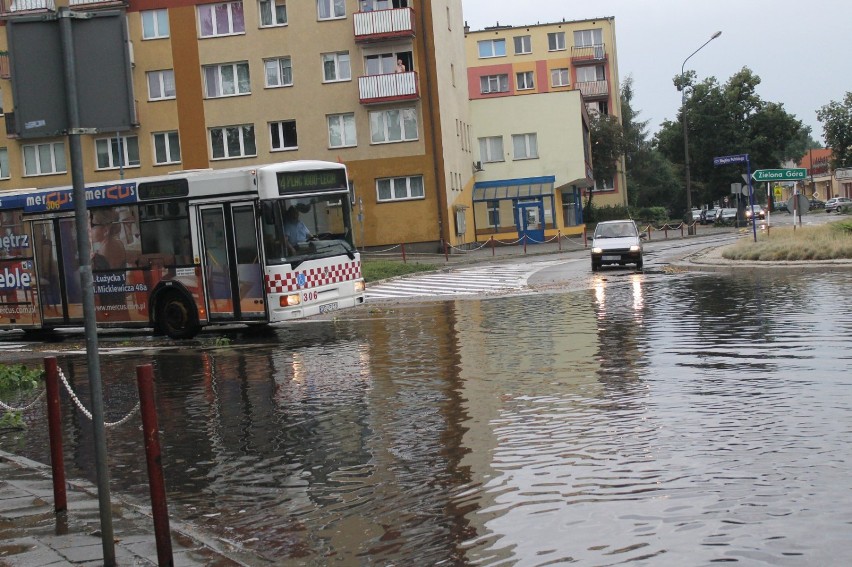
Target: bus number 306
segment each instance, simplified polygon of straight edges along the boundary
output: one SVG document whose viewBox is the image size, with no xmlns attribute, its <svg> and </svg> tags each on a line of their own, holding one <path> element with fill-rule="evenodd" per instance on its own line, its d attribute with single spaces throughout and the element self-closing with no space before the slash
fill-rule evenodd
<svg viewBox="0 0 852 567">
<path fill-rule="evenodd" d="M 303 294 L 303 299 L 302 297 L 303 302 L 305 302 L 314 301 L 318 299 L 318 293 L 317 291 L 313 291 L 311 292 L 307 292 Z"/>
</svg>

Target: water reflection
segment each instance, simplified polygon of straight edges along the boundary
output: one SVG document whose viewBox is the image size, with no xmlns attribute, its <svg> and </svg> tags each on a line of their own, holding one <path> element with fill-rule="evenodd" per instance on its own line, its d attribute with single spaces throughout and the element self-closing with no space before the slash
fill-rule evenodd
<svg viewBox="0 0 852 567">
<path fill-rule="evenodd" d="M 844 530 L 852 520 L 852 484 L 846 472 L 852 451 L 848 425 L 852 409 L 847 338 L 852 328 L 852 307 L 832 299 L 849 294 L 852 284 L 839 274 L 766 280 L 686 276 L 652 280 L 641 274 L 612 274 L 582 292 L 354 311 L 338 320 L 293 325 L 266 340 L 238 339 L 229 347 L 186 352 L 153 352 L 170 511 L 279 564 L 524 565 L 641 563 L 683 565 L 723 561 L 829 564 L 852 551 Z M 146 485 L 139 430 L 134 423 L 107 431 L 114 489 L 144 498 Z M 108 419 L 116 419 L 135 403 L 135 355 L 103 360 Z M 70 475 L 94 477 L 90 425 L 65 403 L 66 460 Z M 47 462 L 45 427 L 35 422 L 25 437 L 0 439 L 2 447 Z M 70 356 L 60 363 L 88 404 L 84 359 Z"/>
</svg>

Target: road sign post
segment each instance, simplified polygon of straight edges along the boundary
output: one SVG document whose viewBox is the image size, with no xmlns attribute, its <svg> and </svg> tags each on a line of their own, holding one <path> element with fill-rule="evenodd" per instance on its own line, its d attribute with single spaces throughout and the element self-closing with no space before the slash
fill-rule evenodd
<svg viewBox="0 0 852 567">
<path fill-rule="evenodd" d="M 750 159 L 748 154 L 738 154 L 734 155 L 714 157 L 713 162 L 716 167 L 728 165 L 745 163 L 747 168 L 747 174 L 742 177 L 748 182 L 748 192 L 751 212 L 754 240 L 756 243 L 757 237 L 756 222 L 754 212 L 754 197 L 752 183 L 752 175 L 750 167 Z"/>
</svg>

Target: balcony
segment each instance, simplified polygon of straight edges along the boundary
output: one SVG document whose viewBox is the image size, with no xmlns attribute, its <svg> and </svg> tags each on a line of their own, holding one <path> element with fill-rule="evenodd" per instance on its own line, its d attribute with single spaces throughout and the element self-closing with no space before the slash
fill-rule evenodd
<svg viewBox="0 0 852 567">
<path fill-rule="evenodd" d="M 56 6 L 54 0 L 0 0 L 0 17 L 8 17 L 17 15 L 56 11 Z M 129 3 L 129 0 L 69 0 L 68 5 L 70 9 L 83 9 L 112 8 L 120 6 L 126 7 Z"/>
<path fill-rule="evenodd" d="M 366 43 L 397 39 L 414 37 L 415 33 L 414 24 L 414 10 L 406 7 L 393 9 L 359 12 L 354 13 L 354 25 L 355 41 L 359 43 Z"/>
<path fill-rule="evenodd" d="M 609 96 L 608 81 L 604 80 L 597 81 L 577 82 L 576 86 L 585 98 L 606 98 Z"/>
<path fill-rule="evenodd" d="M 420 99 L 418 87 L 417 72 L 410 72 L 363 76 L 358 78 L 360 103 L 366 105 Z"/>
<path fill-rule="evenodd" d="M 606 61 L 608 58 L 605 47 L 605 44 L 597 44 L 599 45 L 583 46 L 576 46 L 571 48 L 571 62 L 575 65 L 592 64 Z"/>
</svg>

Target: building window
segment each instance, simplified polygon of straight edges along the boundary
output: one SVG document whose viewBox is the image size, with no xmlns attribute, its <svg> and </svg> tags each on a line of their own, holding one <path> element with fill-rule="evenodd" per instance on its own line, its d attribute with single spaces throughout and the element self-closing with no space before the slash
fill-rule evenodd
<svg viewBox="0 0 852 567">
<path fill-rule="evenodd" d="M 499 228 L 500 226 L 500 200 L 488 200 L 486 206 L 487 206 L 488 224 L 490 227 Z"/>
<path fill-rule="evenodd" d="M 548 33 L 548 51 L 560 51 L 566 49 L 565 36 L 565 32 L 556 32 L 552 33 Z"/>
<path fill-rule="evenodd" d="M 514 37 L 514 47 L 516 55 L 521 54 L 529 54 L 532 52 L 531 45 L 531 35 L 526 35 L 524 36 L 518 36 Z"/>
<path fill-rule="evenodd" d="M 23 146 L 24 168 L 24 176 L 44 175 L 67 172 L 64 150 L 64 142 L 48 143 Z"/>
<path fill-rule="evenodd" d="M 355 118 L 353 113 L 346 114 L 328 115 L 329 147 L 333 148 L 346 147 L 352 147 L 356 146 L 356 139 Z"/>
<path fill-rule="evenodd" d="M 492 137 L 487 137 L 479 138 L 480 154 L 481 161 L 488 163 L 500 162 L 504 161 L 503 140 L 502 136 L 496 136 Z"/>
<path fill-rule="evenodd" d="M 481 94 L 485 94 L 497 92 L 508 92 L 509 89 L 508 84 L 508 77 L 507 73 L 502 75 L 489 75 L 480 77 Z"/>
<path fill-rule="evenodd" d="M 283 26 L 287 24 L 287 13 L 285 0 L 258 0 L 260 19 L 260 27 L 266 27 Z"/>
<path fill-rule="evenodd" d="M 605 80 L 605 70 L 603 65 L 596 65 L 592 66 L 583 66 L 577 68 L 577 82 L 592 82 Z"/>
<path fill-rule="evenodd" d="M 181 160 L 179 140 L 179 135 L 177 131 L 153 133 L 154 153 L 154 157 L 155 165 L 159 165 L 179 163 Z"/>
<path fill-rule="evenodd" d="M 264 60 L 266 87 L 275 87 L 292 86 L 293 82 L 291 57 L 290 56 Z"/>
<path fill-rule="evenodd" d="M 282 121 L 269 123 L 271 140 L 271 149 L 274 151 L 298 149 L 296 125 L 296 120 Z"/>
<path fill-rule="evenodd" d="M 560 68 L 551 70 L 551 85 L 554 87 L 565 87 L 570 86 L 570 78 L 569 69 L 565 68 Z"/>
<path fill-rule="evenodd" d="M 10 172 L 8 158 L 8 148 L 0 148 L 0 179 L 6 179 L 10 178 Z"/>
<path fill-rule="evenodd" d="M 149 100 L 151 101 L 169 99 L 174 99 L 176 95 L 174 77 L 174 72 L 171 68 L 166 70 L 152 71 L 146 73 L 148 82 Z"/>
<path fill-rule="evenodd" d="M 351 80 L 351 69 L 349 52 L 339 52 L 337 53 L 327 53 L 322 55 L 324 78 L 324 82 L 333 82 Z"/>
<path fill-rule="evenodd" d="M 210 139 L 213 159 L 223 159 L 256 156 L 256 150 L 254 126 L 250 124 L 210 128 Z"/>
<path fill-rule="evenodd" d="M 531 159 L 538 158 L 537 145 L 537 135 L 533 133 L 531 134 L 521 134 L 512 136 L 514 156 L 513 159 L 516 160 Z"/>
<path fill-rule="evenodd" d="M 96 139 L 95 144 L 97 165 L 97 169 L 113 169 L 121 167 L 138 167 L 140 163 L 138 141 L 138 136 L 124 136 L 120 137 L 116 137 Z"/>
<path fill-rule="evenodd" d="M 485 58 L 502 57 L 506 56 L 506 50 L 505 39 L 497 39 L 493 40 L 484 40 L 478 42 L 479 58 Z"/>
<path fill-rule="evenodd" d="M 530 71 L 528 72 L 521 72 L 516 74 L 517 84 L 517 90 L 529 90 L 535 88 L 534 83 L 534 73 Z"/>
<path fill-rule="evenodd" d="M 169 25 L 167 9 L 157 9 L 155 10 L 145 10 L 141 11 L 142 31 L 142 40 L 165 38 L 169 37 Z"/>
<path fill-rule="evenodd" d="M 317 0 L 317 7 L 318 19 L 323 20 L 344 18 L 346 15 L 345 4 L 345 0 Z"/>
<path fill-rule="evenodd" d="M 397 58 L 393 53 L 387 53 L 385 54 L 373 55 L 365 57 L 365 64 L 366 74 L 370 76 L 395 73 L 396 72 Z"/>
<path fill-rule="evenodd" d="M 239 95 L 250 94 L 250 87 L 249 66 L 247 62 L 241 62 L 239 63 L 233 63 L 204 66 L 203 71 L 205 79 L 206 95 L 207 98 L 214 98 Z"/>
<path fill-rule="evenodd" d="M 593 101 L 586 103 L 587 112 L 591 114 L 595 114 L 608 115 L 608 101 Z"/>
<path fill-rule="evenodd" d="M 408 177 L 402 177 L 379 179 L 377 181 L 377 197 L 379 202 L 418 199 L 424 198 L 424 194 L 423 180 L 422 176 L 410 176 Z"/>
<path fill-rule="evenodd" d="M 245 26 L 242 1 L 213 4 L 205 4 L 197 6 L 200 34 L 201 38 L 241 34 L 245 33 Z"/>
<path fill-rule="evenodd" d="M 601 27 L 596 29 L 573 31 L 574 41 L 574 45 L 577 47 L 589 47 L 602 45 L 602 31 Z"/>
<path fill-rule="evenodd" d="M 417 113 L 415 108 L 405 108 L 403 109 L 391 109 L 382 111 L 370 112 L 371 138 L 372 143 L 382 143 L 418 140 L 418 130 Z"/>
</svg>

